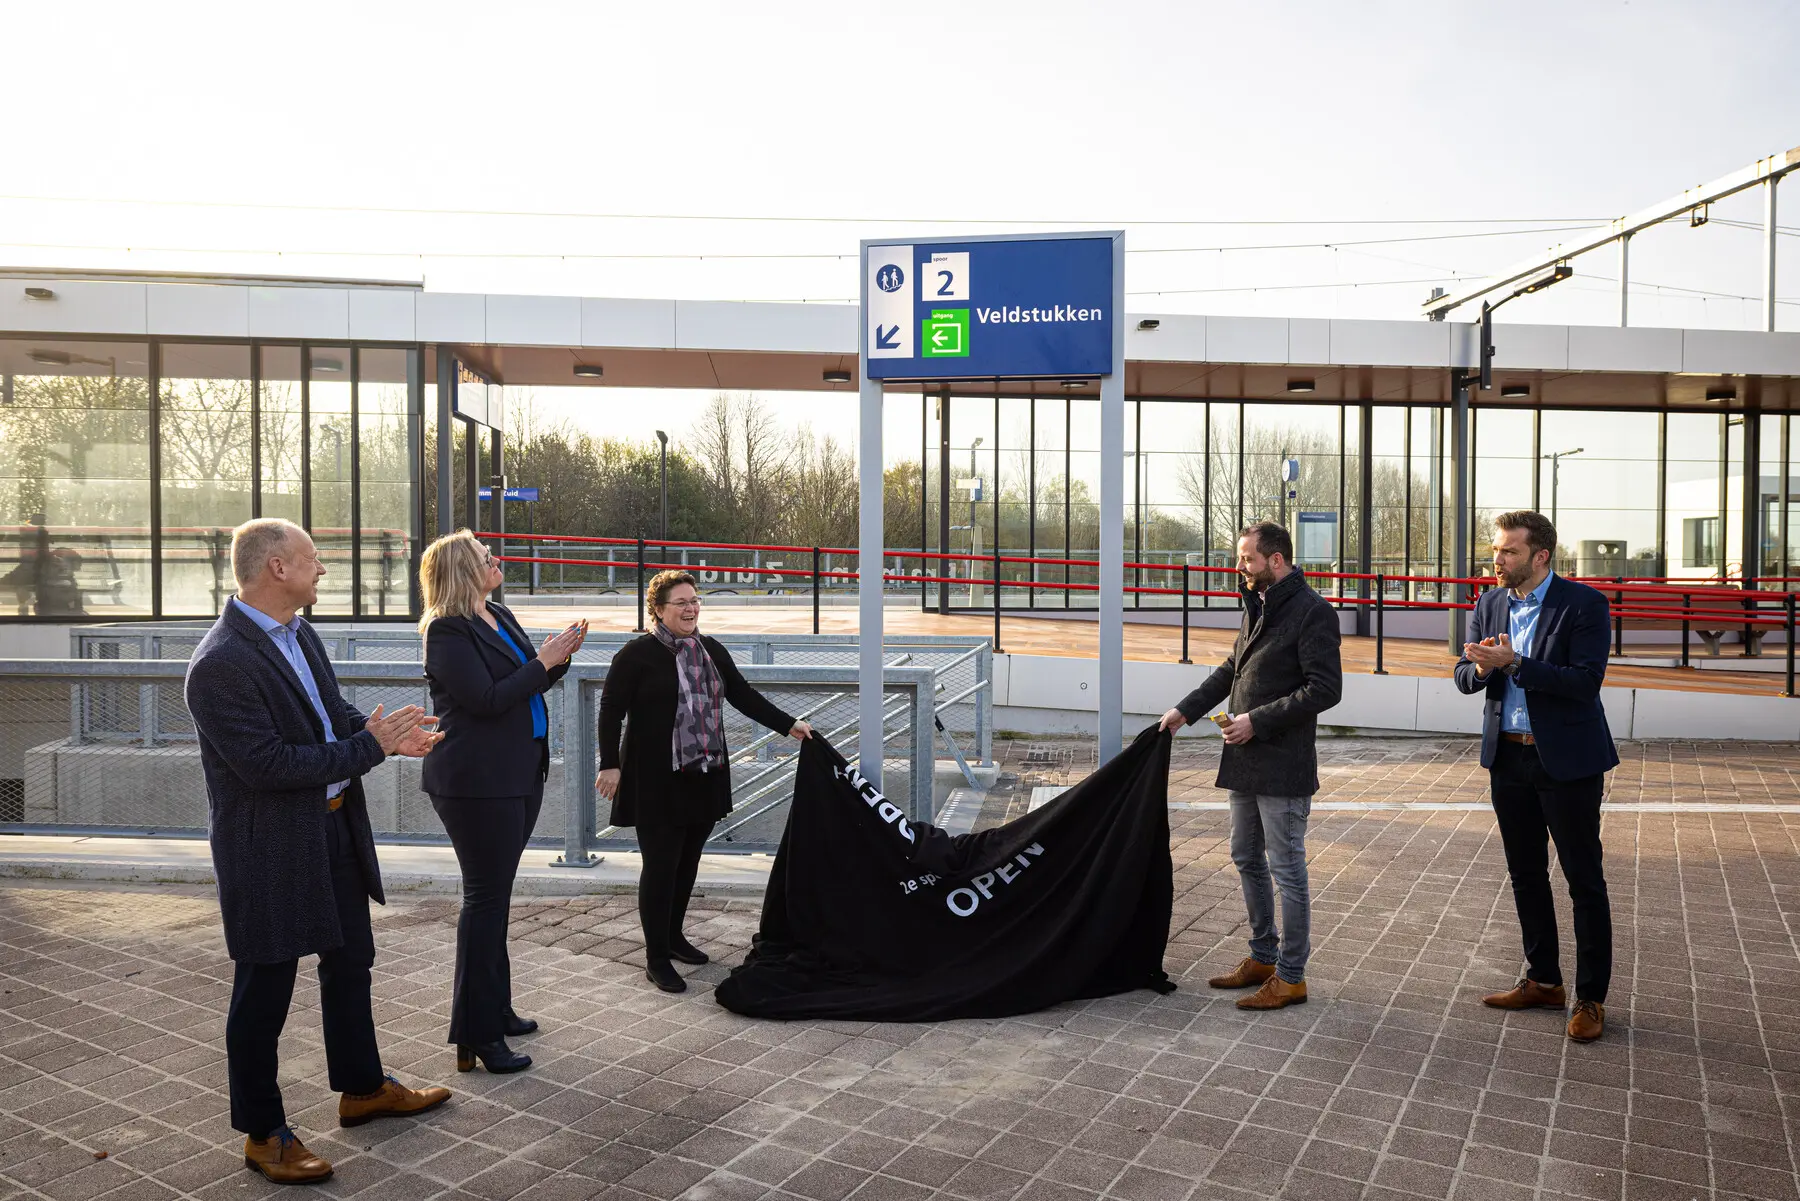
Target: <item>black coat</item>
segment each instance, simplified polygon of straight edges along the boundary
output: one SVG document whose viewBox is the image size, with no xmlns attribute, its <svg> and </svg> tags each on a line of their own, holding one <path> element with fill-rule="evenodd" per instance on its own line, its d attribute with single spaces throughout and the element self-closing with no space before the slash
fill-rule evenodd
<svg viewBox="0 0 1800 1201">
<path fill-rule="evenodd" d="M 432 796 L 501 798 L 528 795 L 543 778 L 548 766 L 545 750 L 532 733 L 531 697 L 543 694 L 569 670 L 567 662 L 547 671 L 535 654 L 535 647 L 508 608 L 490 601 L 487 607 L 527 657 L 523 665 L 497 633 L 477 617 L 439 617 L 430 624 L 426 632 L 424 661 L 435 715 L 444 738 L 423 761 L 421 788 Z"/>
<path fill-rule="evenodd" d="M 209 802 L 209 834 L 228 952 L 233 961 L 276 963 L 337 948 L 344 942 L 337 914 L 327 840 L 327 786 L 351 778 L 343 799 L 369 898 L 385 904 L 373 838 L 360 779 L 386 757 L 361 713 L 344 701 L 321 641 L 308 623 L 301 622 L 298 639 L 338 740 L 326 744 L 318 717 L 289 661 L 267 633 L 230 602 L 195 651 L 186 673 L 185 700 L 196 727 Z"/>
<path fill-rule="evenodd" d="M 609 819 L 613 826 L 682 825 L 717 822 L 731 809 L 729 770 L 701 773 L 675 771 L 672 765 L 674 723 L 680 695 L 675 654 L 649 633 L 625 645 L 612 659 L 603 687 L 598 723 L 600 770 L 621 768 L 621 778 Z M 726 700 L 743 714 L 771 729 L 786 735 L 796 721 L 753 688 L 740 673 L 726 648 L 708 636 L 701 639 L 721 675 Z"/>
<path fill-rule="evenodd" d="M 1611 647 L 1610 610 L 1606 597 L 1595 588 L 1557 576 L 1546 590 L 1529 648 L 1517 648 L 1524 657 L 1515 680 L 1524 690 L 1530 725 L 1545 772 L 1555 780 L 1574 780 L 1602 774 L 1620 763 L 1600 697 Z M 1454 667 L 1454 678 L 1462 693 L 1485 693 L 1481 764 L 1491 768 L 1500 741 L 1507 676 L 1498 670 L 1480 679 L 1472 662 L 1463 657 Z M 1476 643 L 1509 630 L 1508 589 L 1494 587 L 1476 602 L 1466 638 Z"/>
<path fill-rule="evenodd" d="M 1328 603 L 1311 589 L 1298 569 L 1260 595 L 1244 591 L 1245 614 L 1232 652 L 1218 668 L 1177 706 L 1190 723 L 1206 719 L 1218 704 L 1229 697 L 1229 713 L 1249 716 L 1255 735 L 1248 743 L 1224 746 L 1216 786 L 1229 790 L 1279 796 L 1311 796 L 1319 790 L 1316 745 L 1317 715 L 1339 703 L 1342 694 L 1341 639 L 1337 616 Z"/>
</svg>

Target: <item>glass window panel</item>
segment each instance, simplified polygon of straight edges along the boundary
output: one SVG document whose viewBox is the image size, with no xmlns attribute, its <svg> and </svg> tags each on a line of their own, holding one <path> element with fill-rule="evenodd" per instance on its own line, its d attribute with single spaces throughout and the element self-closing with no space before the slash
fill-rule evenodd
<svg viewBox="0 0 1800 1201">
<path fill-rule="evenodd" d="M 1180 566 L 1189 561 L 1197 567 L 1205 564 L 1205 459 L 1206 405 L 1198 402 L 1143 401 L 1142 487 L 1144 496 L 1142 561 L 1169 564 L 1172 570 L 1162 573 L 1142 572 L 1143 587 L 1180 587 Z M 1141 595 L 1142 606 L 1179 607 L 1179 596 Z M 1189 579 L 1190 588 L 1203 589 L 1208 575 L 1203 572 L 1193 572 Z"/>
<path fill-rule="evenodd" d="M 1723 540 L 1726 513 L 1729 506 L 1729 481 L 1724 465 L 1725 435 L 1722 415 L 1677 413 L 1668 416 L 1667 509 L 1664 531 L 1667 542 L 1667 576 L 1677 579 L 1705 579 L 1719 577 L 1725 569 Z"/>
<path fill-rule="evenodd" d="M 1253 404 L 1245 407 L 1243 471 L 1244 475 L 1245 523 L 1263 519 L 1276 521 L 1288 529 L 1296 544 L 1296 563 L 1305 571 L 1332 572 L 1338 569 L 1339 480 L 1340 476 L 1338 407 L 1325 405 Z M 1298 478 L 1283 480 L 1283 461 L 1297 462 Z M 1321 591 L 1335 591 L 1335 580 L 1316 581 Z"/>
<path fill-rule="evenodd" d="M 298 346 L 262 346 L 258 348 L 259 357 L 261 449 L 261 478 L 259 482 L 262 516 L 283 518 L 296 523 L 301 523 L 302 437 L 301 356 Z"/>
<path fill-rule="evenodd" d="M 323 614 L 347 614 L 352 612 L 351 575 L 351 439 L 351 356 L 348 348 L 312 347 L 309 351 L 309 431 L 311 486 L 311 534 L 328 574 L 320 581 L 319 600 L 312 612 Z"/>
<path fill-rule="evenodd" d="M 148 345 L 32 339 L 0 340 L 0 613 L 49 616 L 121 616 L 147 614 L 151 610 L 149 512 L 150 503 Z"/>
<path fill-rule="evenodd" d="M 1406 426 L 1407 410 L 1399 407 L 1376 407 L 1372 413 L 1371 478 L 1371 571 L 1386 574 L 1405 574 L 1407 506 Z"/>
<path fill-rule="evenodd" d="M 1558 529 L 1557 571 L 1578 577 L 1659 576 L 1664 574 L 1657 544 L 1657 491 L 1654 484 L 1658 455 L 1659 419 L 1655 413 L 1547 411 L 1541 415 L 1541 456 L 1538 463 L 1539 506 Z M 1485 445 L 1482 449 L 1483 471 L 1489 459 Z M 1483 512 L 1484 525 L 1494 514 Z"/>
<path fill-rule="evenodd" d="M 996 474 L 993 490 L 999 544 L 1005 556 L 1025 557 L 1030 544 L 1030 492 L 1032 463 L 1030 437 L 1031 399 L 1024 397 L 1003 397 L 1000 401 L 999 441 Z M 1024 582 L 1031 577 L 1028 564 L 1008 563 L 1002 566 L 1002 579 Z M 1010 587 L 1005 590 L 1004 603 L 1007 607 L 1020 607 L 1029 604 L 1028 588 Z"/>
<path fill-rule="evenodd" d="M 1235 563 L 1235 546 L 1237 535 L 1243 524 L 1240 502 L 1241 463 L 1240 428 L 1241 406 L 1235 403 L 1212 402 L 1208 405 L 1210 477 L 1210 520 L 1207 552 L 1208 566 L 1229 568 Z M 1226 581 L 1221 587 L 1229 587 L 1229 576 L 1213 575 L 1214 582 Z"/>
<path fill-rule="evenodd" d="M 412 482 L 412 454 L 417 423 L 411 416 L 408 398 L 408 373 L 414 351 L 401 349 L 364 349 L 358 353 L 358 466 L 360 474 L 361 580 L 361 613 L 378 615 L 403 614 L 408 611 L 415 500 Z M 523 506 L 509 506 L 515 515 Z"/>
<path fill-rule="evenodd" d="M 1443 468 L 1443 410 L 1433 407 L 1412 408 L 1409 416 L 1411 435 L 1409 469 L 1410 493 L 1410 535 L 1408 575 L 1442 575 L 1444 567 L 1444 536 L 1447 517 L 1444 501 L 1448 483 Z M 1426 583 L 1412 585 L 1413 599 L 1432 601 L 1438 600 L 1438 585 Z"/>
<path fill-rule="evenodd" d="M 1069 466 L 1066 453 L 1070 401 L 1061 397 L 1035 398 L 1036 424 L 1034 454 L 1037 467 L 1037 490 L 1033 500 L 1035 515 L 1035 541 L 1038 557 L 1066 557 L 1067 485 Z M 1037 591 L 1035 602 L 1039 607 L 1064 607 L 1067 593 L 1060 588 Z M 1055 583 L 1064 582 L 1067 570 L 1058 564 L 1035 565 L 1035 579 Z"/>
<path fill-rule="evenodd" d="M 161 345 L 160 399 L 162 463 L 161 482 L 163 537 L 161 570 L 163 613 L 171 616 L 216 615 L 235 589 L 230 562 L 231 530 L 252 516 L 252 459 L 251 348 L 247 345 L 168 344 Z"/>
</svg>

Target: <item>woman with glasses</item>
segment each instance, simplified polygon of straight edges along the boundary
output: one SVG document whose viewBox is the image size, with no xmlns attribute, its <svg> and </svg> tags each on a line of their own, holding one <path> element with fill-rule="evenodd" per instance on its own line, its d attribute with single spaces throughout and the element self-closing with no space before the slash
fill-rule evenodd
<svg viewBox="0 0 1800 1201">
<path fill-rule="evenodd" d="M 504 1038 L 535 1032 L 538 1023 L 517 1016 L 512 1006 L 507 930 L 513 880 L 540 810 L 549 761 L 546 692 L 563 674 L 585 638 L 587 622 L 574 623 L 536 648 L 510 611 L 487 597 L 505 578 L 497 560 L 468 530 L 441 537 L 424 551 L 421 567 L 425 672 L 443 740 L 424 764 L 422 784 L 453 843 L 463 878 L 463 900 L 459 920 L 449 1041 L 456 1045 L 458 1071 L 471 1071 L 478 1061 L 491 1073 L 517 1072 L 531 1065 L 531 1057 L 511 1051 Z"/>
<path fill-rule="evenodd" d="M 746 682 L 722 644 L 697 632 L 701 605 L 695 578 L 685 571 L 665 571 L 650 579 L 646 604 L 654 618 L 653 632 L 626 644 L 611 661 L 602 694 L 599 718 L 600 771 L 595 783 L 598 795 L 612 801 L 611 825 L 636 827 L 642 861 L 638 908 L 646 945 L 647 978 L 666 992 L 679 993 L 687 987 L 670 960 L 695 965 L 708 963 L 708 956 L 690 943 L 681 931 L 703 848 L 714 824 L 731 810 L 731 787 L 723 719 L 724 702 L 772 730 L 803 740 L 812 733 L 808 724 L 790 717 Z"/>
</svg>

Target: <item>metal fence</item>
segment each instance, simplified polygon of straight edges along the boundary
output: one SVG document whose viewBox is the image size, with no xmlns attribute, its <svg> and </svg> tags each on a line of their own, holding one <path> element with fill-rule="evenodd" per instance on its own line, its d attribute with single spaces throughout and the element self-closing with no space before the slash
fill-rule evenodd
<svg viewBox="0 0 1800 1201">
<path fill-rule="evenodd" d="M 205 630 L 199 623 L 80 628 L 71 634 L 76 659 L 0 661 L 0 830 L 185 835 L 204 833 L 208 818 L 196 733 L 182 695 L 186 661 Z M 930 820 L 944 786 L 936 773 L 937 752 L 992 762 L 992 658 L 984 639 L 894 638 L 887 647 L 882 761 L 884 791 L 918 820 Z M 632 636 L 595 632 L 564 679 L 548 693 L 551 766 L 535 843 L 563 846 L 562 864 L 588 865 L 591 849 L 634 845 L 633 830 L 611 827 L 594 791 L 599 696 L 611 657 Z M 748 680 L 786 710 L 804 719 L 853 760 L 861 757 L 854 637 L 728 636 L 724 640 Z M 785 825 L 798 745 L 727 708 L 726 731 L 732 754 L 734 811 L 714 830 L 714 849 L 773 850 Z M 390 628 L 321 627 L 342 691 L 355 707 L 430 705 L 414 634 Z M 445 832 L 421 787 L 417 761 L 391 758 L 363 779 L 372 822 L 383 841 L 444 842 Z"/>
<path fill-rule="evenodd" d="M 952 742 L 957 752 L 974 762 L 992 763 L 993 646 L 989 639 L 965 636 L 895 634 L 884 638 L 885 661 L 892 667 L 927 667 L 937 675 L 938 694 L 939 750 L 950 757 Z M 101 624 L 71 629 L 71 657 L 84 660 L 188 659 L 211 625 L 205 621 Z M 855 634 L 779 634 L 727 633 L 714 635 L 740 666 L 857 666 L 860 642 Z M 418 663 L 422 646 L 416 632 L 405 627 L 314 624 L 333 662 Z M 637 634 L 591 630 L 575 661 L 577 666 L 603 665 Z M 553 757 L 561 754 L 559 710 L 563 693 L 554 690 L 550 698 Z M 346 683 L 346 694 L 365 711 L 351 685 Z"/>
</svg>

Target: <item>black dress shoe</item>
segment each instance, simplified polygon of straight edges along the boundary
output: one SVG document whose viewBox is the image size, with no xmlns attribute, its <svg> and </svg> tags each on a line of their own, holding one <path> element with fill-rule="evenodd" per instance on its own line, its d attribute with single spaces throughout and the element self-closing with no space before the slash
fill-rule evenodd
<svg viewBox="0 0 1800 1201">
<path fill-rule="evenodd" d="M 503 1014 L 504 1034 L 509 1037 L 515 1037 L 534 1033 L 539 1030 L 539 1023 L 532 1019 L 522 1018 L 509 1009 Z"/>
<path fill-rule="evenodd" d="M 646 977 L 660 989 L 670 993 L 680 993 L 686 991 L 687 986 L 685 981 L 674 969 L 672 964 L 665 960 L 663 961 L 650 961 L 647 967 Z"/>
<path fill-rule="evenodd" d="M 474 1046 L 459 1044 L 457 1048 L 457 1071 L 462 1072 L 473 1071 L 478 1060 L 489 1073 L 504 1074 L 519 1072 L 531 1066 L 532 1060 L 530 1056 L 512 1051 L 501 1038 L 492 1042 Z"/>
<path fill-rule="evenodd" d="M 677 934 L 670 939 L 670 952 L 671 958 L 681 963 L 698 966 L 710 963 L 709 955 L 692 945 L 684 936 Z"/>
</svg>

